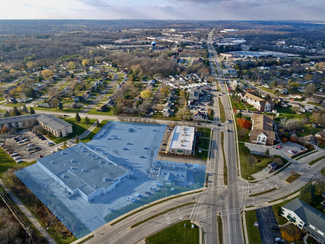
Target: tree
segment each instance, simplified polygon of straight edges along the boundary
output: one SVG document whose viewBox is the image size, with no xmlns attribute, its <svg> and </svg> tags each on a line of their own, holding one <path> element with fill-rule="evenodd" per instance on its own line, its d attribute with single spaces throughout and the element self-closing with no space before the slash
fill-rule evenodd
<svg viewBox="0 0 325 244">
<path fill-rule="evenodd" d="M 67 144 L 65 140 L 62 147 L 63 149 L 67 148 Z"/>
<path fill-rule="evenodd" d="M 30 108 L 30 112 L 28 113 L 32 114 L 35 114 L 35 110 L 31 107 Z"/>
<path fill-rule="evenodd" d="M 246 146 L 244 146 L 241 150 L 243 154 L 247 155 L 250 154 L 250 149 Z"/>
<path fill-rule="evenodd" d="M 68 68 L 71 70 L 77 69 L 75 68 L 77 67 L 75 62 L 71 61 L 70 61 L 68 65 Z"/>
<path fill-rule="evenodd" d="M 141 98 L 145 99 L 149 99 L 151 95 L 151 91 L 147 89 L 143 91 L 140 93 Z"/>
<path fill-rule="evenodd" d="M 300 190 L 300 194 L 299 198 L 308 204 L 309 204 L 314 200 L 315 196 L 315 186 L 312 184 L 308 184 L 306 185 Z"/>
<path fill-rule="evenodd" d="M 306 86 L 304 90 L 305 94 L 308 95 L 313 95 L 311 94 L 315 93 L 316 89 L 316 86 L 313 84 L 310 84 L 306 85 Z"/>
<path fill-rule="evenodd" d="M 96 127 L 98 128 L 100 125 L 98 118 L 96 121 Z"/>
<path fill-rule="evenodd" d="M 26 105 L 24 105 L 22 110 L 24 113 L 28 113 L 28 109 L 27 109 Z"/>
<path fill-rule="evenodd" d="M 75 140 L 76 144 L 78 144 L 80 140 L 79 141 L 78 135 L 76 135 L 76 139 Z"/>
<path fill-rule="evenodd" d="M 278 167 L 282 167 L 284 164 L 283 159 L 279 157 L 278 157 L 274 159 L 275 164 L 276 163 Z"/>
<path fill-rule="evenodd" d="M 250 129 L 251 127 L 251 122 L 246 120 L 247 119 L 242 118 L 238 118 L 240 119 L 237 119 L 238 124 L 242 127 L 240 128 L 246 129 Z"/>
<path fill-rule="evenodd" d="M 4 113 L 4 117 L 10 117 L 10 115 L 7 109 Z"/>
<path fill-rule="evenodd" d="M 10 96 L 15 97 L 17 94 L 17 89 L 16 88 L 12 88 L 9 92 Z"/>
<path fill-rule="evenodd" d="M 82 64 L 84 67 L 88 66 L 89 62 L 89 60 L 88 59 L 84 59 L 82 60 Z"/>
<path fill-rule="evenodd" d="M 90 121 L 88 117 L 86 116 L 84 119 L 84 124 L 89 125 Z"/>
<path fill-rule="evenodd" d="M 21 115 L 21 114 L 17 107 L 15 106 L 14 105 L 13 110 L 15 115 Z"/>
<path fill-rule="evenodd" d="M 52 75 L 54 75 L 52 71 L 48 70 L 43 70 L 42 72 L 41 70 L 41 75 L 47 80 L 48 80 L 54 76 Z"/>
<path fill-rule="evenodd" d="M 234 116 L 237 118 L 241 118 L 242 117 L 242 113 L 240 112 L 239 112 Z"/>
<path fill-rule="evenodd" d="M 58 106 L 59 106 L 59 110 L 63 110 L 63 105 L 61 101 Z"/>
<path fill-rule="evenodd" d="M 51 99 L 50 103 L 50 107 L 55 108 L 57 108 L 60 102 L 57 98 L 53 98 L 55 99 Z"/>
<path fill-rule="evenodd" d="M 0 133 L 2 134 L 8 132 L 8 127 L 4 125 L 4 126 L 1 127 Z"/>
<path fill-rule="evenodd" d="M 81 120 L 80 116 L 79 115 L 77 111 L 75 118 L 75 121 L 79 123 Z"/>
</svg>

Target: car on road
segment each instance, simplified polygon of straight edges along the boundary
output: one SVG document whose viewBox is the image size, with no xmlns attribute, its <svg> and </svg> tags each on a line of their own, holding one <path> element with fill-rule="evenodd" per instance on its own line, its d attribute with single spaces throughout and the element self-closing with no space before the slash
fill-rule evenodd
<svg viewBox="0 0 325 244">
<path fill-rule="evenodd" d="M 230 132 L 229 128 L 228 130 L 227 128 L 227 132 Z"/>
<path fill-rule="evenodd" d="M 273 146 L 273 149 L 278 149 L 277 146 Z"/>
<path fill-rule="evenodd" d="M 277 243 L 285 243 L 285 242 L 282 238 L 278 237 L 276 237 L 275 240 Z"/>
<path fill-rule="evenodd" d="M 63 149 L 58 147 L 56 149 L 57 151 L 61 151 Z"/>
<path fill-rule="evenodd" d="M 146 158 L 144 156 L 140 156 L 140 158 Z"/>
<path fill-rule="evenodd" d="M 198 125 L 201 125 L 201 123 L 198 123 Z"/>
<path fill-rule="evenodd" d="M 275 146 L 280 149 L 283 147 L 280 145 Z"/>
<path fill-rule="evenodd" d="M 279 230 L 281 229 L 277 226 L 275 225 L 270 227 L 272 228 L 270 229 L 275 230 Z"/>
</svg>

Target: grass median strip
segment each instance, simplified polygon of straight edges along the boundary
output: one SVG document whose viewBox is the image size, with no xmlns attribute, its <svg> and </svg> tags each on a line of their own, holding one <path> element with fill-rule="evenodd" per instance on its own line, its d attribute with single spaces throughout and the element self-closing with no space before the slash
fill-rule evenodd
<svg viewBox="0 0 325 244">
<path fill-rule="evenodd" d="M 131 226 L 131 228 L 137 227 L 139 225 L 147 221 L 159 216 L 171 211 L 179 208 L 193 204 L 197 203 L 195 202 L 192 202 L 184 204 L 171 208 L 159 213 L 145 219 L 144 220 L 144 221 L 139 222 Z"/>
<path fill-rule="evenodd" d="M 157 205 L 161 203 L 166 202 L 166 200 L 166 199 L 164 199 L 160 201 L 149 205 L 144 207 L 145 208 L 141 207 L 141 209 L 139 209 L 117 220 L 112 223 L 111 222 L 111 227 L 112 226 L 120 222 L 120 221 L 124 220 L 133 215 L 142 211 L 144 210 L 142 209 L 147 209 L 153 206 Z M 203 190 L 197 190 L 199 191 L 192 192 L 185 194 L 180 195 L 171 197 L 167 199 L 167 200 L 170 200 L 181 197 L 193 194 L 203 192 Z"/>
<path fill-rule="evenodd" d="M 223 157 L 224 167 L 224 183 L 226 187 L 227 185 L 227 165 L 225 156 L 224 147 L 224 134 L 222 130 L 221 132 L 221 145 Z"/>
<path fill-rule="evenodd" d="M 222 220 L 221 216 L 218 216 L 218 237 L 219 243 L 223 243 L 223 239 L 222 224 Z"/>
<path fill-rule="evenodd" d="M 223 123 L 225 122 L 225 111 L 222 103 L 220 97 L 218 97 L 219 105 L 220 118 L 220 122 Z"/>
<path fill-rule="evenodd" d="M 323 156 L 321 157 L 316 159 L 311 161 L 310 163 L 309 161 L 309 165 L 312 165 L 325 158 L 325 156 Z"/>
<path fill-rule="evenodd" d="M 271 192 L 275 191 L 276 189 L 277 191 L 277 188 L 273 188 L 262 192 L 250 195 L 250 197 L 253 197 L 265 194 Z"/>
<path fill-rule="evenodd" d="M 221 92 L 221 89 L 218 83 L 218 81 L 216 81 L 216 85 L 219 92 Z"/>
<path fill-rule="evenodd" d="M 300 174 L 296 173 L 291 175 L 284 181 L 289 184 L 296 180 L 297 179 L 302 175 Z"/>
</svg>

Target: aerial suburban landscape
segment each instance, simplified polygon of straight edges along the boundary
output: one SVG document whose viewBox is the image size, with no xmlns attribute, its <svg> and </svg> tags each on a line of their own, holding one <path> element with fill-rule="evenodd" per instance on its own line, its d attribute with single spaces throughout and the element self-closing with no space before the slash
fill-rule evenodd
<svg viewBox="0 0 325 244">
<path fill-rule="evenodd" d="M 288 19 L 274 15 L 275 20 L 252 20 L 243 6 L 243 18 L 212 17 L 212 11 L 205 9 L 207 16 L 201 15 L 202 5 L 198 4 L 198 16 L 194 14 L 194 1 L 178 5 L 194 15 L 174 19 L 172 4 L 130 9 L 101 2 L 88 6 L 93 16 L 84 18 L 74 15 L 68 18 L 64 15 L 39 15 L 32 5 L 22 4 L 21 10 L 29 8 L 33 12 L 12 18 L 5 13 L 0 20 L 0 243 L 75 243 L 170 244 L 219 244 L 325 243 L 325 20 L 297 20 L 288 14 Z M 158 16 L 134 17 L 136 9 L 140 13 L 156 11 Z M 111 6 L 115 17 L 105 17 L 104 10 Z M 47 13 L 60 12 L 51 4 Z M 213 1 L 202 1 L 208 6 L 215 6 Z M 77 1 L 79 8 L 88 1 Z M 169 8 L 170 15 L 164 17 L 164 11 Z M 268 11 L 264 18 L 272 19 Z M 219 8 L 227 8 L 223 2 Z M 325 11 L 324 4 L 319 7 Z"/>
</svg>

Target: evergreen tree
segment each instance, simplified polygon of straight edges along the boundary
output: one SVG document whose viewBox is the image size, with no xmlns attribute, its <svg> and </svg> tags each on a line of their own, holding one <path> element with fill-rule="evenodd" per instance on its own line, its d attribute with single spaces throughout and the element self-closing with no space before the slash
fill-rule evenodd
<svg viewBox="0 0 325 244">
<path fill-rule="evenodd" d="M 32 114 L 35 114 L 35 110 L 31 107 L 30 108 L 30 112 L 28 113 Z"/>
<path fill-rule="evenodd" d="M 78 135 L 76 135 L 76 139 L 75 140 L 76 144 L 78 144 L 80 140 L 79 141 Z"/>
<path fill-rule="evenodd" d="M 10 117 L 10 115 L 8 111 L 6 110 L 4 113 L 4 117 Z"/>
<path fill-rule="evenodd" d="M 81 120 L 80 116 L 79 115 L 77 111 L 75 118 L 75 121 L 79 123 Z"/>
<path fill-rule="evenodd" d="M 25 104 L 23 107 L 23 112 L 28 113 L 29 112 Z"/>
<path fill-rule="evenodd" d="M 96 123 L 96 127 L 99 127 L 100 126 L 99 121 L 97 118 Z"/>
<path fill-rule="evenodd" d="M 63 105 L 61 101 L 59 104 L 59 110 L 63 110 Z"/>
<path fill-rule="evenodd" d="M 90 121 L 88 117 L 86 116 L 84 119 L 84 124 L 85 124 L 89 125 Z"/>
<path fill-rule="evenodd" d="M 17 115 L 21 115 L 21 114 L 16 106 L 14 107 L 13 108 L 14 114 Z"/>
</svg>

